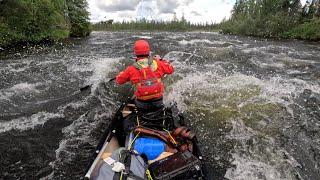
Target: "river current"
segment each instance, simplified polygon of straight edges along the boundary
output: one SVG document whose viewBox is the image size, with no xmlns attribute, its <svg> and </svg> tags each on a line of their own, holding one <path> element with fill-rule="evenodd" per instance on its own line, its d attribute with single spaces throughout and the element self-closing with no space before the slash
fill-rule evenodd
<svg viewBox="0 0 320 180">
<path fill-rule="evenodd" d="M 134 41 L 140 38 L 147 39 L 151 44 L 153 53 L 172 61 L 175 70 L 174 74 L 165 78 L 166 89 L 165 100 L 166 104 L 175 101 L 185 116 L 188 124 L 197 135 L 211 175 L 215 179 L 223 179 L 238 180 L 242 179 L 289 180 L 320 180 L 320 44 L 300 41 L 280 41 L 222 35 L 215 33 L 165 33 L 93 32 L 90 37 L 83 39 L 75 39 L 60 45 L 8 52 L 0 51 L 0 179 L 82 179 L 92 159 L 92 155 L 102 133 L 107 126 L 114 111 L 125 98 L 130 95 L 130 85 L 118 86 L 107 81 L 133 62 L 132 49 Z M 93 84 L 91 91 L 79 92 L 79 88 L 89 84 Z"/>
</svg>

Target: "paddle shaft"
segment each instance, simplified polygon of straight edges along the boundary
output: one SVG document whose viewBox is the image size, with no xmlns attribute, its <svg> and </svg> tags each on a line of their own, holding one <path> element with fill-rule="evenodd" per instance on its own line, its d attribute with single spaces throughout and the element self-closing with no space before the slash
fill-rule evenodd
<svg viewBox="0 0 320 180">
<path fill-rule="evenodd" d="M 91 85 L 87 85 L 79 89 L 80 92 L 82 92 L 88 89 L 92 89 L 91 88 L 93 84 L 89 84 Z M 115 80 L 116 78 L 115 77 L 109 80 L 107 81 L 110 82 L 111 82 Z"/>
</svg>

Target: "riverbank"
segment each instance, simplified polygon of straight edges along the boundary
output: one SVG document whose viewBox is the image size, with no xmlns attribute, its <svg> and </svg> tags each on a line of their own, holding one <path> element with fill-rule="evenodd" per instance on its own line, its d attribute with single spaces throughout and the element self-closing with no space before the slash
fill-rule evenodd
<svg viewBox="0 0 320 180">
<path fill-rule="evenodd" d="M 269 38 L 284 39 L 296 39 L 314 41 L 320 41 L 320 5 L 314 2 L 308 6 L 302 6 L 299 1 L 287 4 L 283 1 L 270 1 L 266 2 L 262 1 L 253 2 L 249 0 L 244 0 L 246 1 L 237 2 L 233 9 L 231 18 L 220 23 L 216 27 L 221 30 L 221 32 L 226 34 L 241 35 Z"/>
<path fill-rule="evenodd" d="M 31 44 L 37 44 L 58 42 L 70 37 L 81 37 L 89 35 L 91 31 L 91 27 L 89 21 L 89 14 L 86 9 L 88 3 L 84 0 L 80 0 L 75 2 L 63 0 L 51 1 L 42 0 L 36 1 L 29 0 L 21 1 L 13 0 L 11 1 L 0 1 L 1 10 L 0 13 L 0 50 L 8 47 L 23 46 Z"/>
<path fill-rule="evenodd" d="M 265 28 L 257 28 L 250 22 L 242 21 L 242 22 L 231 20 L 222 23 L 218 25 L 219 26 L 215 29 L 219 29 L 218 31 L 224 34 L 250 36 L 263 38 L 282 39 L 293 39 L 313 41 L 320 41 L 320 21 L 319 19 L 315 19 L 308 22 L 303 23 L 285 30 L 283 30 L 279 32 L 272 32 Z"/>
<path fill-rule="evenodd" d="M 248 36 L 264 38 L 277 39 L 293 39 L 313 41 L 320 41 L 320 19 L 312 19 L 303 23 L 288 27 L 288 25 L 278 24 L 277 27 L 267 27 L 256 25 L 262 22 L 253 22 L 252 20 L 240 19 L 231 19 L 218 24 L 191 24 L 187 22 L 131 22 L 113 23 L 108 21 L 104 22 L 97 23 L 92 25 L 94 31 L 122 32 L 218 32 L 223 34 L 236 35 Z"/>
</svg>

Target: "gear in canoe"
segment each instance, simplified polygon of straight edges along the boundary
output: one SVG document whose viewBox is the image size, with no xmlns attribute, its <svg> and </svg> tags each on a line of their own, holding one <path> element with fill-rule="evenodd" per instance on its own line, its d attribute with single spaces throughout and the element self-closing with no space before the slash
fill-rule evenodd
<svg viewBox="0 0 320 180">
<path fill-rule="evenodd" d="M 103 146 L 97 150 L 98 154 L 94 162 L 86 175 L 86 178 L 95 180 L 134 179 L 162 180 L 167 179 L 208 179 L 201 152 L 198 146 L 195 134 L 188 128 L 184 126 L 184 117 L 179 112 L 174 102 L 170 107 L 165 107 L 161 110 L 150 112 L 139 112 L 134 103 L 134 99 L 123 104 L 118 110 L 110 126 L 107 130 L 107 135 L 103 140 Z"/>
</svg>

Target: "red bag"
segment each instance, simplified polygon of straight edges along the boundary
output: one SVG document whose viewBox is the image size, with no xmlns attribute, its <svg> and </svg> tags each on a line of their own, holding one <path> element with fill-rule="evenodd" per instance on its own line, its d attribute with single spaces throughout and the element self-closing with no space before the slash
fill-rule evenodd
<svg viewBox="0 0 320 180">
<path fill-rule="evenodd" d="M 154 73 L 151 69 L 149 65 L 148 67 L 140 69 L 141 77 L 139 82 L 134 85 L 136 85 L 136 89 L 135 94 L 137 98 L 138 99 L 143 100 L 147 100 L 161 98 L 163 95 L 164 90 L 164 86 L 162 82 L 161 83 L 161 78 L 157 78 Z"/>
</svg>

